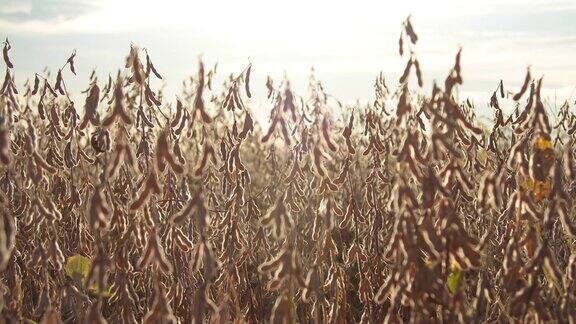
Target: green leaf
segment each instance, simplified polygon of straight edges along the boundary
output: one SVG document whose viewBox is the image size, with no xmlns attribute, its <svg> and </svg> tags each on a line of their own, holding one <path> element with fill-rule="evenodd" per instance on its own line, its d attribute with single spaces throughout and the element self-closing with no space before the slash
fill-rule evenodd
<svg viewBox="0 0 576 324">
<path fill-rule="evenodd" d="M 457 268 L 453 268 L 447 279 L 447 286 L 451 294 L 457 293 L 456 292 L 460 286 L 460 281 L 462 276 L 462 272 L 461 270 Z"/>
<path fill-rule="evenodd" d="M 70 257 L 66 260 L 65 271 L 68 276 L 75 280 L 84 281 L 87 277 L 89 272 L 90 266 L 90 260 L 86 257 L 79 255 L 75 255 Z"/>
</svg>

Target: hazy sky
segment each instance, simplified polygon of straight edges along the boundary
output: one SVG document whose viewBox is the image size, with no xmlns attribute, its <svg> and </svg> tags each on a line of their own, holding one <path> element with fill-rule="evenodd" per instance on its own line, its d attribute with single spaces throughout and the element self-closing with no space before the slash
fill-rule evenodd
<svg viewBox="0 0 576 324">
<path fill-rule="evenodd" d="M 410 13 L 420 39 L 416 48 L 427 85 L 434 79 L 443 80 L 460 45 L 464 48 L 462 58 L 464 81 L 463 91 L 474 96 L 483 93 L 486 101 L 502 77 L 506 87 L 517 87 L 523 80 L 526 66 L 530 64 L 535 75 L 545 75 L 545 83 L 548 93 L 566 97 L 573 91 L 576 72 L 576 1 L 553 0 L 403 1 L 337 1 L 292 0 L 288 1 L 260 0 L 229 1 L 215 0 L 197 1 L 149 0 L 0 0 L 0 37 L 8 36 L 13 46 L 12 54 L 17 80 L 21 82 L 46 66 L 53 70 L 62 65 L 73 49 L 77 50 L 77 76 L 68 76 L 67 81 L 76 92 L 87 83 L 88 75 L 93 67 L 102 78 L 121 67 L 131 43 L 147 48 L 156 66 L 165 77 L 171 91 L 177 90 L 183 79 L 196 71 L 197 58 L 200 54 L 209 64 L 219 61 L 219 76 L 240 72 L 249 61 L 253 63 L 253 87 L 256 95 L 264 95 L 266 74 L 280 80 L 285 70 L 298 92 L 306 90 L 307 77 L 312 66 L 328 92 L 343 100 L 371 99 L 374 76 L 382 69 L 390 83 L 395 83 L 406 62 L 398 56 L 398 38 L 402 20 Z"/>
</svg>

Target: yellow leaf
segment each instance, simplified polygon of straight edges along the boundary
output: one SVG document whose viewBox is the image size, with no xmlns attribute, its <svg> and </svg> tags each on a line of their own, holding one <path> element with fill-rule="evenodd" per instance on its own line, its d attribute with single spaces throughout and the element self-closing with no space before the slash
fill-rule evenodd
<svg viewBox="0 0 576 324">
<path fill-rule="evenodd" d="M 65 270 L 67 275 L 73 279 L 83 281 L 87 278 L 89 272 L 90 266 L 90 260 L 86 257 L 79 255 L 75 255 L 70 257 L 66 260 Z"/>
<path fill-rule="evenodd" d="M 37 324 L 39 323 L 31 319 L 26 318 L 22 318 L 20 319 L 21 323 L 30 324 Z"/>
<path fill-rule="evenodd" d="M 92 285 L 88 288 L 90 292 L 94 294 L 95 295 L 107 298 L 111 296 L 111 294 L 110 287 L 104 287 L 106 288 L 102 291 L 99 291 L 98 287 L 94 284 L 95 285 Z"/>
<path fill-rule="evenodd" d="M 544 150 L 552 148 L 552 143 L 551 141 L 544 138 L 544 137 L 541 136 L 537 138 L 534 144 L 534 147 L 539 150 Z"/>
<path fill-rule="evenodd" d="M 452 270 L 447 279 L 447 283 L 446 283 L 449 290 L 452 294 L 456 293 L 456 292 L 460 286 L 460 282 L 462 277 L 462 272 L 458 265 L 454 262 L 452 265 Z"/>
<path fill-rule="evenodd" d="M 531 178 L 527 178 L 524 182 L 522 187 L 526 190 L 531 191 L 532 191 L 535 185 L 533 180 Z"/>
</svg>

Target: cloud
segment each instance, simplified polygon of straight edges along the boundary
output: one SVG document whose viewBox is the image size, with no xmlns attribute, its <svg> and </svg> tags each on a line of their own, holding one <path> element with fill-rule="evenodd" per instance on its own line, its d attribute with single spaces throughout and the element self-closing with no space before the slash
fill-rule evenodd
<svg viewBox="0 0 576 324">
<path fill-rule="evenodd" d="M 0 8 L 0 18 L 6 21 L 10 21 L 15 23 L 27 21 L 48 21 L 69 20 L 85 14 L 95 9 L 95 2 L 92 0 L 3 0 L 6 2 Z"/>
<path fill-rule="evenodd" d="M 12 17 L 22 15 L 29 15 L 32 10 L 32 3 L 25 1 L 8 1 L 0 6 L 0 17 Z"/>
<path fill-rule="evenodd" d="M 294 0 L 275 4 L 273 0 L 224 1 L 132 0 L 8 0 L 6 5 L 0 5 L 0 30 L 9 35 L 17 50 L 18 37 L 25 38 L 29 44 L 43 44 L 35 48 L 43 51 L 48 43 L 54 53 L 67 53 L 74 48 L 79 50 L 79 62 L 92 66 L 106 66 L 116 58 L 121 61 L 130 42 L 139 43 L 149 49 L 171 83 L 176 83 L 193 69 L 194 58 L 201 54 L 208 60 L 218 60 L 226 73 L 233 72 L 249 60 L 254 63 L 254 77 L 265 80 L 266 73 L 281 76 L 284 70 L 305 90 L 307 71 L 312 65 L 317 68 L 319 78 L 325 81 L 326 88 L 339 98 L 352 99 L 372 96 L 371 87 L 375 74 L 382 69 L 393 83 L 402 71 L 406 58 L 398 58 L 397 41 L 401 21 L 410 13 L 420 38 L 416 50 L 428 85 L 435 79 L 441 82 L 451 66 L 458 47 L 463 46 L 464 91 L 489 91 L 501 78 L 512 87 L 521 82 L 527 65 L 532 64 L 534 72 L 545 74 L 545 85 L 554 88 L 570 86 L 576 67 L 571 64 L 571 55 L 576 44 L 576 2 L 560 0 L 485 0 L 481 2 L 458 0 L 419 1 L 407 0 L 395 2 L 360 0 L 354 2 Z M 109 60 L 103 63 L 101 54 L 90 56 L 96 48 L 106 50 Z"/>
</svg>

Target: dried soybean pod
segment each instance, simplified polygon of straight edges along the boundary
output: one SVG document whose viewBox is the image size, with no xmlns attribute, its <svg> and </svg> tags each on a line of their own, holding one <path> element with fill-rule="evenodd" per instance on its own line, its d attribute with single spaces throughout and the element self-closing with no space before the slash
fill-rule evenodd
<svg viewBox="0 0 576 324">
<path fill-rule="evenodd" d="M 63 78 L 62 77 L 62 72 L 60 69 L 57 74 L 57 77 L 54 89 L 58 91 L 61 95 L 65 95 L 65 93 L 62 87 Z"/>
<path fill-rule="evenodd" d="M 178 99 L 177 98 L 176 113 L 170 125 L 172 127 L 176 127 L 179 123 L 179 122 L 183 115 L 183 107 L 181 101 Z"/>
<path fill-rule="evenodd" d="M 147 52 L 146 53 L 147 69 L 151 70 L 155 76 L 159 79 L 162 79 L 162 77 L 158 72 L 152 62 Z"/>
<path fill-rule="evenodd" d="M 245 139 L 247 136 L 248 132 L 252 132 L 254 129 L 253 120 L 247 110 L 242 131 L 240 132 L 239 137 L 241 139 Z"/>
<path fill-rule="evenodd" d="M 399 52 L 400 56 L 403 56 L 404 51 L 403 46 L 403 31 L 401 31 L 401 32 L 398 43 L 399 43 Z"/>
<path fill-rule="evenodd" d="M 64 151 L 64 159 L 65 163 L 68 168 L 71 168 L 77 165 L 77 162 L 75 158 L 73 157 L 71 145 L 72 143 L 71 141 L 67 143 L 67 144 Z"/>
<path fill-rule="evenodd" d="M 335 146 L 330 137 L 329 130 L 329 123 L 327 117 L 324 117 L 323 121 L 322 122 L 322 134 L 325 141 L 329 149 L 334 152 L 337 150 L 336 146 Z"/>
<path fill-rule="evenodd" d="M 36 95 L 39 89 L 39 83 L 40 79 L 39 79 L 38 75 L 35 75 L 34 84 L 33 89 L 31 94 L 34 95 Z"/>
<path fill-rule="evenodd" d="M 202 173 L 208 161 L 208 158 L 211 157 L 213 162 L 215 162 L 214 151 L 212 145 L 207 142 L 206 141 L 204 148 L 203 156 L 201 162 L 199 166 L 195 171 L 195 175 L 198 176 L 202 175 Z"/>
<path fill-rule="evenodd" d="M 10 69 L 14 67 L 9 57 L 8 52 L 11 48 L 11 46 L 7 38 L 6 39 L 4 43 L 3 54 L 4 61 L 8 68 L 10 68 Z"/>
<path fill-rule="evenodd" d="M 74 59 L 76 55 L 76 51 L 75 49 L 69 58 L 68 57 L 67 63 L 69 64 L 71 72 L 75 75 L 76 75 L 74 63 Z"/>
<path fill-rule="evenodd" d="M 409 16 L 406 20 L 405 25 L 405 29 L 412 43 L 412 44 L 416 44 L 416 43 L 418 39 L 417 35 L 414 30 L 410 20 L 411 17 Z"/>
<path fill-rule="evenodd" d="M 248 97 L 249 98 L 251 98 L 251 94 L 249 85 L 250 79 L 251 70 L 252 64 L 250 64 L 247 69 L 245 77 L 245 90 Z"/>
<path fill-rule="evenodd" d="M 414 61 L 414 65 L 416 72 L 417 79 L 419 87 L 423 87 L 423 82 L 422 73 L 420 67 L 419 62 L 416 58 Z"/>
<path fill-rule="evenodd" d="M 130 210 L 134 211 L 146 204 L 149 199 L 151 194 L 159 194 L 161 191 L 156 175 L 156 172 L 152 170 L 147 177 L 146 181 L 143 186 L 143 188 L 140 193 L 137 197 L 130 205 Z"/>
<path fill-rule="evenodd" d="M 513 100 L 516 101 L 517 101 L 521 98 L 528 88 L 528 87 L 531 80 L 530 66 L 529 68 L 528 66 L 526 75 L 524 81 L 524 82 L 519 92 L 513 96 Z"/>
<path fill-rule="evenodd" d="M 262 137 L 261 141 L 262 143 L 266 143 L 270 138 L 274 132 L 274 131 L 279 120 L 279 118 L 277 117 L 275 117 L 272 122 L 267 132 L 264 137 Z"/>
<path fill-rule="evenodd" d="M 407 63 L 403 72 L 403 73 L 400 78 L 399 83 L 405 83 L 409 75 L 411 68 L 413 64 L 413 58 L 410 58 Z"/>
</svg>

